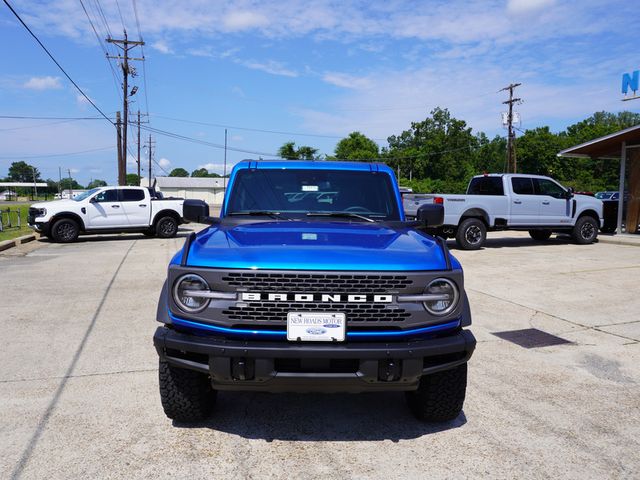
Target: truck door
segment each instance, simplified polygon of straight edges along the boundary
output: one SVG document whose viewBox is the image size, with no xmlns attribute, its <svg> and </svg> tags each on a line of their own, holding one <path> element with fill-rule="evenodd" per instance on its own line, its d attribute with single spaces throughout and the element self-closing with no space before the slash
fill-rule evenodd
<svg viewBox="0 0 640 480">
<path fill-rule="evenodd" d="M 86 227 L 89 229 L 115 228 L 123 227 L 127 226 L 127 220 L 118 197 L 118 190 L 114 188 L 101 191 L 91 198 L 87 205 L 87 218 Z"/>
<path fill-rule="evenodd" d="M 150 210 L 151 208 L 150 199 L 145 196 L 144 188 L 124 188 L 119 190 L 122 207 L 129 226 L 134 227 L 149 226 L 150 218 Z"/>
<path fill-rule="evenodd" d="M 520 226 L 538 225 L 539 221 L 540 198 L 535 195 L 533 180 L 529 177 L 511 177 L 511 189 L 512 189 L 509 225 Z"/>
<path fill-rule="evenodd" d="M 540 223 L 544 225 L 558 225 L 569 224 L 571 221 L 571 202 L 566 197 L 566 190 L 555 182 L 549 179 L 545 179 L 533 178 L 535 190 L 540 202 Z"/>
</svg>

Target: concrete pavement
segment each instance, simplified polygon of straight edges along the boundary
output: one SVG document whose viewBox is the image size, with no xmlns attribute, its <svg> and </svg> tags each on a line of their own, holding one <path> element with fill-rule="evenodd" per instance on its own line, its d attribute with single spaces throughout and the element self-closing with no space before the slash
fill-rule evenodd
<svg viewBox="0 0 640 480">
<path fill-rule="evenodd" d="M 32 241 L 0 255 L 1 316 L 3 347 L 0 351 L 0 478 L 281 478 L 523 478 L 635 478 L 640 465 L 640 296 L 640 249 L 604 243 L 579 247 L 559 238 L 540 245 L 521 234 L 491 234 L 487 248 L 476 252 L 452 251 L 462 262 L 474 317 L 473 331 L 479 342 L 469 370 L 469 387 L 463 415 L 449 424 L 433 426 L 414 421 L 400 394 L 364 395 L 285 395 L 221 393 L 216 414 L 201 426 L 173 425 L 162 413 L 157 388 L 157 358 L 152 343 L 156 302 L 169 260 L 184 239 L 150 239 L 138 234 L 86 237 L 71 246 Z M 527 349 L 499 338 L 493 333 L 534 327 L 573 342 L 564 345 Z"/>
</svg>

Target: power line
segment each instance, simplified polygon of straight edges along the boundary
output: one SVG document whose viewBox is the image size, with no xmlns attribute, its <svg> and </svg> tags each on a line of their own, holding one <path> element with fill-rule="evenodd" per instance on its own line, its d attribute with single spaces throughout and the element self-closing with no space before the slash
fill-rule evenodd
<svg viewBox="0 0 640 480">
<path fill-rule="evenodd" d="M 63 117 L 41 116 L 28 116 L 6 115 L 0 115 L 0 119 L 17 119 L 24 120 L 22 119 L 35 120 L 102 120 L 102 117 L 96 117 L 98 116 L 90 117 Z"/>
<path fill-rule="evenodd" d="M 111 71 L 114 82 L 115 87 L 118 94 L 120 97 L 120 92 L 118 84 L 118 78 L 114 68 L 108 58 L 109 56 L 109 52 L 106 48 L 105 45 L 97 31 L 91 18 L 83 2 L 83 0 L 79 0 L 83 10 L 89 22 L 99 44 L 102 50 L 105 54 L 107 62 Z"/>
<path fill-rule="evenodd" d="M 115 0 L 115 1 L 119 15 L 122 25 L 124 31 L 126 32 L 126 27 L 122 14 L 118 0 Z"/>
<path fill-rule="evenodd" d="M 145 99 L 145 104 L 147 119 L 149 115 L 148 94 L 147 80 L 146 63 L 144 60 L 142 64 L 143 72 L 144 93 Z M 136 0 L 132 0 L 132 3 L 137 30 L 140 41 L 144 41 L 142 36 L 139 19 Z M 140 45 L 141 53 L 143 60 L 146 58 L 144 52 L 143 45 Z"/>
<path fill-rule="evenodd" d="M 58 120 L 60 121 L 50 122 L 44 123 L 36 125 L 29 125 L 25 126 L 8 128 L 4 129 L 0 129 L 0 132 L 14 131 L 19 130 L 34 128 L 38 128 L 48 126 L 56 125 L 60 124 L 69 123 L 78 120 Z M 103 120 L 100 117 L 99 120 Z"/>
<path fill-rule="evenodd" d="M 199 125 L 210 126 L 235 130 L 248 131 L 292 136 L 315 137 L 319 138 L 340 139 L 347 137 L 345 136 L 341 136 L 317 134 L 297 132 L 293 132 L 270 130 L 254 128 L 236 126 L 214 123 L 183 119 L 155 114 L 151 114 L 149 115 L 158 118 Z M 388 141 L 385 139 L 375 138 L 372 140 L 381 141 Z"/>
<path fill-rule="evenodd" d="M 56 65 L 63 73 L 74 86 L 91 105 L 108 121 L 113 124 L 113 123 L 102 111 L 84 92 L 70 76 L 59 63 L 44 45 L 40 40 L 26 24 L 19 15 L 10 4 L 7 0 L 3 0 L 7 6 L 23 26 L 31 35 Z"/>
<path fill-rule="evenodd" d="M 20 159 L 43 158 L 47 158 L 54 157 L 75 155 L 96 152 L 101 151 L 110 150 L 115 148 L 115 146 L 108 146 L 99 148 L 80 151 L 62 153 L 41 155 L 35 154 L 23 156 L 15 156 L 11 155 L 7 156 L 1 156 L 0 159 Z"/>
</svg>

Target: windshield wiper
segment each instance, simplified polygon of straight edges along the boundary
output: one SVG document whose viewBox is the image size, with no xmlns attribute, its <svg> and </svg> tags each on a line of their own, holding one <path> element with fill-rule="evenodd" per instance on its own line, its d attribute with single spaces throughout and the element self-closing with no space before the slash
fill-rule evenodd
<svg viewBox="0 0 640 480">
<path fill-rule="evenodd" d="M 317 217 L 324 216 L 328 217 L 349 218 L 357 218 L 369 222 L 376 222 L 373 219 L 366 216 L 351 212 L 309 212 L 306 214 L 308 217 L 317 216 Z"/>
<path fill-rule="evenodd" d="M 242 215 L 247 216 L 267 216 L 276 219 L 289 219 L 282 216 L 281 212 L 274 211 L 260 210 L 253 210 L 251 211 L 241 211 L 231 212 L 227 214 L 230 216 L 238 216 Z"/>
</svg>

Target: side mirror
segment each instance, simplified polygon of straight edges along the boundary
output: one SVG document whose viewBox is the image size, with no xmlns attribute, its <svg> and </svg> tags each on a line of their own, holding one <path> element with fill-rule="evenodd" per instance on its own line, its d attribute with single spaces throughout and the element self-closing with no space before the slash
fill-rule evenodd
<svg viewBox="0 0 640 480">
<path fill-rule="evenodd" d="M 201 200 L 188 199 L 183 202 L 183 216 L 187 221 L 192 222 L 212 225 L 211 224 L 215 223 L 215 219 L 209 216 L 209 207 L 207 203 Z"/>
<path fill-rule="evenodd" d="M 568 187 L 566 194 L 566 198 L 569 199 L 571 199 L 574 195 L 574 188 L 572 187 Z"/>
<path fill-rule="evenodd" d="M 422 223 L 426 226 L 431 228 L 436 227 L 443 225 L 444 221 L 444 209 L 443 205 L 435 204 L 427 204 L 419 207 L 416 217 L 417 217 L 417 221 Z"/>
</svg>

